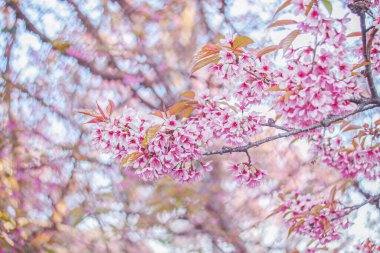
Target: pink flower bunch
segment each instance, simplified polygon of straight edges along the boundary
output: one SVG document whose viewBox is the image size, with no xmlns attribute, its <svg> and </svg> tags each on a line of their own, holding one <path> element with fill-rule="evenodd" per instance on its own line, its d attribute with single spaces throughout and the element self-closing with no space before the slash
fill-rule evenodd
<svg viewBox="0 0 380 253">
<path fill-rule="evenodd" d="M 222 99 L 213 99 L 207 96 L 203 96 L 193 113 L 193 116 L 188 119 L 186 123 L 193 125 L 195 129 L 197 129 L 200 134 L 198 137 L 203 140 L 203 143 L 212 144 L 214 139 L 223 139 L 227 144 L 234 145 L 240 145 L 247 144 L 252 136 L 263 131 L 261 125 L 264 121 L 263 117 L 256 115 L 253 113 L 243 113 L 233 106 L 228 104 L 226 100 Z"/>
<path fill-rule="evenodd" d="M 376 244 L 376 243 L 369 239 L 368 239 L 363 242 L 355 247 L 357 251 L 355 252 L 368 253 L 380 253 L 380 245 Z"/>
<path fill-rule="evenodd" d="M 329 139 L 328 143 L 323 144 L 323 156 L 322 161 L 329 166 L 339 171 L 344 177 L 349 178 L 353 178 L 358 175 L 362 175 L 370 180 L 375 180 L 380 177 L 380 148 L 376 148 L 372 149 L 365 146 L 359 146 L 355 148 L 351 149 L 347 149 L 347 145 L 345 143 L 341 138 L 335 138 L 333 139 Z"/>
<path fill-rule="evenodd" d="M 201 141 L 197 139 L 197 130 L 190 125 L 183 125 L 173 116 L 166 118 L 160 119 L 156 125 L 153 119 L 143 118 L 138 115 L 132 109 L 127 109 L 122 117 L 111 119 L 105 122 L 100 122 L 94 133 L 94 139 L 97 145 L 106 152 L 110 153 L 128 167 L 135 169 L 136 174 L 144 180 L 154 180 L 164 176 L 169 176 L 181 182 L 191 182 L 197 180 L 206 172 L 211 170 L 209 163 L 200 162 L 201 155 L 199 146 Z"/>
<path fill-rule="evenodd" d="M 226 86 L 231 84 L 234 86 L 240 83 L 245 81 L 247 74 L 244 68 L 250 66 L 254 63 L 253 56 L 242 47 L 240 47 L 237 49 L 232 46 L 234 46 L 233 42 L 237 35 L 235 34 L 227 34 L 225 38 L 220 40 L 221 49 L 217 55 L 221 58 L 217 63 L 212 65 L 209 69 L 211 73 L 213 73 L 221 80 L 226 84 Z"/>
<path fill-rule="evenodd" d="M 310 47 L 305 47 L 295 50 L 291 50 L 286 54 L 287 60 L 287 70 L 278 70 L 273 76 L 274 85 L 278 85 L 279 91 L 277 92 L 278 101 L 275 107 L 278 114 L 282 115 L 282 119 L 288 126 L 295 127 L 307 127 L 320 121 L 328 115 L 348 113 L 356 107 L 348 99 L 357 98 L 361 90 L 356 83 L 356 77 L 351 76 L 351 70 L 355 66 L 348 61 L 351 56 L 347 50 L 345 50 L 346 39 L 343 34 L 346 29 L 343 20 L 329 20 L 321 18 L 317 9 L 313 9 L 306 21 L 299 24 L 301 30 L 305 33 L 310 33 L 315 36 L 318 36 L 318 48 L 314 50 Z M 319 22 L 309 22 L 310 19 L 315 19 Z M 330 50 L 332 46 L 335 50 Z"/>
<path fill-rule="evenodd" d="M 261 183 L 265 178 L 268 174 L 263 170 L 259 169 L 253 166 L 252 164 L 248 163 L 237 163 L 239 164 L 234 164 L 231 169 L 232 169 L 233 176 L 234 176 L 238 183 L 242 184 L 240 185 L 245 185 L 251 188 L 255 187 L 261 184 Z"/>
<path fill-rule="evenodd" d="M 290 228 L 289 235 L 293 232 L 303 235 L 306 235 L 322 244 L 325 244 L 340 238 L 340 234 L 338 230 L 342 228 L 347 228 L 349 224 L 348 220 L 344 218 L 345 211 L 337 208 L 337 202 L 325 200 L 317 202 L 313 201 L 310 195 L 299 195 L 297 192 L 291 195 L 288 195 L 284 201 L 284 203 L 281 207 L 281 210 L 284 214 L 287 224 Z"/>
</svg>

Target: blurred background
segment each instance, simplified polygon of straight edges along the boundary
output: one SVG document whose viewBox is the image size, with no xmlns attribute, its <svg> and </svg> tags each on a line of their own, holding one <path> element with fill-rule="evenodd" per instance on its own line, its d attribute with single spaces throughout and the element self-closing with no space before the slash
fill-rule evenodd
<svg viewBox="0 0 380 253">
<path fill-rule="evenodd" d="M 266 144 L 252 152 L 252 158 L 269 173 L 270 179 L 255 189 L 240 188 L 235 184 L 227 167 L 240 159 L 239 155 L 212 156 L 214 170 L 201 182 L 182 185 L 166 178 L 155 182 L 142 182 L 130 171 L 122 169 L 107 156 L 99 154 L 92 143 L 90 126 L 83 124 L 87 118 L 77 112 L 83 109 L 94 109 L 97 102 L 104 106 L 109 98 L 115 102 L 117 114 L 127 106 L 146 113 L 175 103 L 179 93 L 191 89 L 197 91 L 207 88 L 216 95 L 222 86 L 203 70 L 190 76 L 193 55 L 209 41 L 216 41 L 227 32 L 250 36 L 254 39 L 257 47 L 270 44 L 288 31 L 277 30 L 276 35 L 266 29 L 281 1 L 241 0 L 237 1 L 201 0 L 0 0 L 0 184 L 0 252 L 208 252 L 298 252 L 297 248 L 304 248 L 308 242 L 297 237 L 287 240 L 287 227 L 280 223 L 280 217 L 264 218 L 277 207 L 279 193 L 296 189 L 325 190 L 333 183 L 340 182 L 346 184 L 336 172 L 321 167 L 318 161 L 309 156 L 302 143 L 290 146 L 284 141 Z M 367 219 L 365 207 L 358 215 L 359 225 L 351 229 L 364 239 L 371 232 L 360 227 L 379 218 L 378 214 Z M 351 231 L 344 240 L 349 244 Z"/>
</svg>

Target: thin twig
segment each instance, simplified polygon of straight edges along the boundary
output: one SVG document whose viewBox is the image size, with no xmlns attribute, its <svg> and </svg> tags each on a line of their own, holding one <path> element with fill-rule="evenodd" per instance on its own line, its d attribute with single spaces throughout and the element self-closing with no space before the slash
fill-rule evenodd
<svg viewBox="0 0 380 253">
<path fill-rule="evenodd" d="M 357 210 L 367 204 L 371 203 L 376 205 L 376 202 L 380 201 L 380 194 L 374 196 L 372 196 L 363 202 L 357 205 L 352 206 L 347 208 L 348 210 L 344 213 L 331 220 L 332 221 L 336 220 L 348 215 L 354 211 Z"/>
</svg>

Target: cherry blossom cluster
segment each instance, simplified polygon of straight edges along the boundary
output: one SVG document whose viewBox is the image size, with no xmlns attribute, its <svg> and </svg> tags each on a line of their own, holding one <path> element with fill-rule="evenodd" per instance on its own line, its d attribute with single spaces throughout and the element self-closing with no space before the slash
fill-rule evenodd
<svg viewBox="0 0 380 253">
<path fill-rule="evenodd" d="M 239 164 L 234 164 L 231 169 L 232 169 L 233 176 L 234 176 L 237 182 L 243 185 L 245 185 L 251 188 L 255 187 L 261 184 L 261 183 L 266 176 L 267 175 L 265 171 L 257 168 L 252 164 L 250 163 L 237 163 Z"/>
<path fill-rule="evenodd" d="M 200 142 L 197 138 L 199 132 L 191 125 L 183 125 L 173 116 L 167 118 L 159 119 L 156 125 L 154 119 L 141 117 L 136 112 L 131 109 L 124 110 L 123 116 L 110 119 L 104 122 L 99 122 L 94 132 L 94 139 L 96 143 L 103 151 L 111 153 L 115 158 L 121 161 L 125 165 L 136 170 L 136 174 L 140 176 L 143 180 L 154 180 L 166 175 L 168 175 L 181 182 L 190 182 L 199 179 L 203 174 L 211 169 L 208 163 L 200 162 Z"/>
<path fill-rule="evenodd" d="M 287 59 L 287 71 L 277 71 L 273 78 L 274 83 L 278 84 L 280 90 L 284 90 L 280 94 L 280 98 L 275 108 L 278 114 L 282 115 L 282 119 L 288 126 L 297 127 L 307 127 L 320 121 L 328 115 L 337 114 L 344 114 L 354 109 L 355 105 L 349 102 L 349 99 L 358 98 L 361 89 L 357 86 L 356 77 L 351 76 L 351 71 L 354 66 L 352 63 L 352 57 L 346 48 L 347 44 L 345 35 L 347 18 L 339 19 L 335 19 L 325 18 L 323 14 L 319 9 L 315 7 L 310 12 L 303 22 L 298 22 L 298 27 L 302 34 L 309 34 L 316 38 L 314 47 L 308 46 L 289 50 L 285 56 Z M 295 1 L 298 9 L 302 12 L 305 7 L 304 3 L 299 1 Z"/>
<path fill-rule="evenodd" d="M 376 243 L 369 239 L 366 240 L 360 244 L 356 246 L 356 252 L 367 253 L 379 253 L 380 251 L 380 245 L 377 245 Z"/>
<path fill-rule="evenodd" d="M 251 110 L 253 105 L 261 104 L 271 93 L 276 101 L 275 109 L 278 115 L 282 116 L 283 123 L 292 127 L 307 127 L 320 121 L 328 115 L 333 114 L 342 114 L 352 111 L 356 106 L 348 100 L 357 98 L 362 90 L 357 84 L 357 77 L 353 76 L 351 71 L 354 67 L 351 52 L 347 51 L 347 38 L 345 38 L 347 18 L 337 19 L 326 18 L 318 8 L 314 7 L 304 21 L 298 23 L 298 31 L 303 34 L 309 34 L 318 39 L 315 43 L 314 48 L 310 46 L 302 47 L 296 50 L 290 49 L 285 56 L 287 63 L 286 71 L 283 69 L 273 68 L 274 63 L 257 55 L 257 52 L 247 51 L 240 47 L 238 53 L 233 43 L 237 35 L 228 35 L 219 43 L 222 47 L 219 53 L 220 61 L 210 67 L 210 71 L 225 82 L 228 100 L 237 100 L 236 105 L 240 110 Z M 294 1 L 295 11 L 301 13 L 306 7 L 305 1 Z"/>
<path fill-rule="evenodd" d="M 306 235 L 322 244 L 325 244 L 340 238 L 339 228 L 347 228 L 349 224 L 348 220 L 344 218 L 345 210 L 339 209 L 337 201 L 332 200 L 314 201 L 310 195 L 302 195 L 295 193 L 286 197 L 282 206 L 281 207 L 281 212 L 283 212 L 287 225 L 290 227 L 289 236 L 293 231 L 301 235 Z"/>
<path fill-rule="evenodd" d="M 209 145 L 213 144 L 217 139 L 221 139 L 229 145 L 241 145 L 249 143 L 250 137 L 262 132 L 261 124 L 264 122 L 264 118 L 253 113 L 245 113 L 236 109 L 234 106 L 229 104 L 225 99 L 222 98 L 218 99 L 209 97 L 206 93 L 197 97 L 198 103 L 191 117 L 187 120 L 187 124 L 191 124 L 198 130 L 200 134 L 198 137 L 205 143 Z"/>
<path fill-rule="evenodd" d="M 375 180 L 380 177 L 380 148 L 368 148 L 364 145 L 363 147 L 359 145 L 354 149 L 347 149 L 347 143 L 337 136 L 336 138 L 328 139 L 326 143 L 323 144 L 322 149 L 323 154 L 322 157 L 322 161 L 329 166 L 337 170 L 346 178 L 354 178 L 359 175 L 363 175 L 365 177 L 370 180 Z"/>
<path fill-rule="evenodd" d="M 218 77 L 222 80 L 224 80 L 225 84 L 234 84 L 238 83 L 242 80 L 244 80 L 244 67 L 252 66 L 253 62 L 252 56 L 243 48 L 239 48 L 237 51 L 234 47 L 234 41 L 238 34 L 232 34 L 228 33 L 224 38 L 220 40 L 221 49 L 219 52 L 220 61 L 210 67 L 210 71 L 214 73 Z"/>
</svg>

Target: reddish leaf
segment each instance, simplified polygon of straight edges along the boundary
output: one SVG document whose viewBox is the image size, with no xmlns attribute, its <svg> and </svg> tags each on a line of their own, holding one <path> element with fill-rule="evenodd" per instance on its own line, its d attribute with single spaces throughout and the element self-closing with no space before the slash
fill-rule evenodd
<svg viewBox="0 0 380 253">
<path fill-rule="evenodd" d="M 299 221 L 293 226 L 289 229 L 288 233 L 288 237 L 290 236 L 293 231 L 302 225 L 305 221 L 306 220 L 301 220 Z"/>
<path fill-rule="evenodd" d="M 179 95 L 179 96 L 184 97 L 191 98 L 189 99 L 194 99 L 195 95 L 196 94 L 192 91 L 190 90 L 185 92 L 184 92 Z"/>
<path fill-rule="evenodd" d="M 188 106 L 190 107 L 188 107 L 182 111 L 181 115 L 183 116 L 181 117 L 188 118 L 194 110 L 196 108 L 192 107 Z"/>
<path fill-rule="evenodd" d="M 91 111 L 78 111 L 78 113 L 83 114 L 89 116 L 95 117 L 100 116 L 96 113 Z"/>
<path fill-rule="evenodd" d="M 355 150 L 356 150 L 358 146 L 358 144 L 353 138 L 352 143 Z"/>
<path fill-rule="evenodd" d="M 361 126 L 355 125 L 351 125 L 349 126 L 346 128 L 345 128 L 343 132 L 352 131 L 353 130 L 357 130 L 361 128 Z"/>
<path fill-rule="evenodd" d="M 211 63 L 215 63 L 217 64 L 221 58 L 217 55 L 216 55 L 203 59 L 199 61 L 192 67 L 191 72 L 192 73 L 193 73 L 202 68 L 210 64 Z"/>
<path fill-rule="evenodd" d="M 331 225 L 329 221 L 325 218 L 323 219 L 322 220 L 322 221 L 324 233 L 326 235 L 330 229 Z"/>
<path fill-rule="evenodd" d="M 313 207 L 311 211 L 311 214 L 314 216 L 319 216 L 318 212 L 319 212 L 325 208 L 327 207 L 324 205 L 317 205 Z"/>
<path fill-rule="evenodd" d="M 359 64 L 354 65 L 354 66 L 351 71 L 353 71 L 359 68 L 364 66 L 369 65 L 372 63 L 370 62 L 364 61 L 366 62 L 363 62 Z"/>
<path fill-rule="evenodd" d="M 146 134 L 142 143 L 142 146 L 145 147 L 146 147 L 149 142 L 153 139 L 159 130 L 161 126 L 153 126 L 149 128 L 146 132 Z"/>
<path fill-rule="evenodd" d="M 281 49 L 283 49 L 284 55 L 298 35 L 301 33 L 301 30 L 294 30 L 283 39 L 280 43 L 278 47 Z"/>
<path fill-rule="evenodd" d="M 208 57 L 212 55 L 218 54 L 221 49 L 221 47 L 217 45 L 210 43 L 208 43 L 200 50 L 194 58 L 195 61 Z"/>
<path fill-rule="evenodd" d="M 85 124 L 96 123 L 104 122 L 104 119 L 100 117 L 96 117 L 91 120 L 85 123 Z"/>
<path fill-rule="evenodd" d="M 362 35 L 362 33 L 360 32 L 353 32 L 345 36 L 348 37 L 357 37 Z"/>
<path fill-rule="evenodd" d="M 362 149 L 364 149 L 365 141 L 366 141 L 366 137 L 364 137 L 363 140 L 362 140 L 360 145 Z"/>
<path fill-rule="evenodd" d="M 248 37 L 246 36 L 238 36 L 234 39 L 233 44 L 233 49 L 238 49 L 236 48 L 244 47 L 253 43 L 254 41 Z"/>
<path fill-rule="evenodd" d="M 156 117 L 164 118 L 163 113 L 162 112 L 157 110 L 157 111 L 152 112 L 151 115 L 158 116 Z"/>
<path fill-rule="evenodd" d="M 336 191 L 336 185 L 331 189 L 329 199 L 330 203 L 333 203 L 335 199 Z"/>
<path fill-rule="evenodd" d="M 351 152 L 355 151 L 355 149 L 349 148 L 343 148 L 345 149 L 340 149 L 335 151 L 339 153 L 340 152 L 352 153 Z"/>
<path fill-rule="evenodd" d="M 137 152 L 134 152 L 128 155 L 124 158 L 122 162 L 122 166 L 127 166 L 131 163 L 133 162 L 141 156 L 144 154 L 141 152 L 135 151 Z"/>
<path fill-rule="evenodd" d="M 266 54 L 267 54 L 274 51 L 278 50 L 278 46 L 276 45 L 273 45 L 269 46 L 259 51 L 256 55 L 257 58 L 259 58 Z"/>
<path fill-rule="evenodd" d="M 147 129 L 146 134 L 142 143 L 142 146 L 145 147 L 146 147 L 149 142 L 153 139 L 159 130 L 161 126 L 162 125 L 156 125 L 154 126 L 153 126 Z"/>
<path fill-rule="evenodd" d="M 297 24 L 297 22 L 293 20 L 278 20 L 274 22 L 267 27 L 269 28 L 281 26 L 288 25 Z"/>
<path fill-rule="evenodd" d="M 236 113 L 240 112 L 239 111 L 239 109 L 238 108 L 234 106 L 229 104 L 230 103 L 225 102 L 221 102 L 219 103 L 225 105 L 231 109 Z"/>
<path fill-rule="evenodd" d="M 282 211 L 283 207 L 282 205 L 280 206 L 274 210 L 266 217 L 265 216 L 265 220 L 276 214 L 277 214 Z"/>
<path fill-rule="evenodd" d="M 291 0 L 288 0 L 282 4 L 276 11 L 274 15 L 275 16 L 288 6 L 291 4 Z"/>
<path fill-rule="evenodd" d="M 97 103 L 97 107 L 101 115 L 105 118 L 106 118 L 106 116 L 102 109 L 99 105 L 97 101 L 96 105 Z"/>
<path fill-rule="evenodd" d="M 340 127 L 341 130 L 345 127 L 351 122 L 349 121 L 342 121 L 342 125 Z"/>
<path fill-rule="evenodd" d="M 170 107 L 169 110 L 170 115 L 177 115 L 183 111 L 187 106 L 188 108 L 188 104 L 186 102 L 180 101 Z"/>
<path fill-rule="evenodd" d="M 308 16 L 308 14 L 309 14 L 311 10 L 315 3 L 316 4 L 317 4 L 317 0 L 311 0 L 311 1 L 308 5 L 306 9 L 305 15 Z"/>
<path fill-rule="evenodd" d="M 106 109 L 108 117 L 110 117 L 112 115 L 114 108 L 114 103 L 110 100 L 108 100 L 108 105 Z"/>
<path fill-rule="evenodd" d="M 288 144 L 290 145 L 294 143 L 300 139 L 300 137 L 296 137 Z"/>
<path fill-rule="evenodd" d="M 277 86 L 273 86 L 265 90 L 266 92 L 273 91 L 287 91 L 284 89 L 282 89 Z"/>
</svg>

